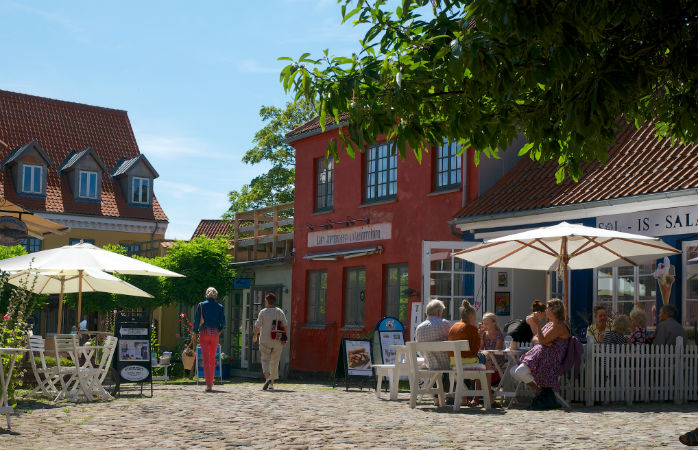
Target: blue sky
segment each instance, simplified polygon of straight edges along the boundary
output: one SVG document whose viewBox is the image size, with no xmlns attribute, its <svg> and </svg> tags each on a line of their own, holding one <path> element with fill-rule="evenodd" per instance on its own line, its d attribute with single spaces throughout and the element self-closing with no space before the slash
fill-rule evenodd
<svg viewBox="0 0 698 450">
<path fill-rule="evenodd" d="M 349 24 L 341 25 L 340 7 L 335 0 L 189 1 L 6 1 L 0 0 L 0 15 L 3 19 L 3 38 L 0 43 L 0 89 L 127 110 L 141 151 L 148 157 L 161 176 L 155 182 L 154 191 L 170 220 L 166 238 L 189 239 L 200 219 L 219 218 L 228 207 L 227 193 L 242 186 L 266 167 L 244 165 L 239 160 L 250 147 L 254 133 L 263 126 L 258 114 L 261 105 L 282 105 L 291 98 L 284 94 L 278 75 L 284 63 L 276 60 L 281 56 L 297 57 L 306 51 L 318 56 L 325 47 L 332 53 L 348 55 L 359 48 L 360 31 Z"/>
</svg>

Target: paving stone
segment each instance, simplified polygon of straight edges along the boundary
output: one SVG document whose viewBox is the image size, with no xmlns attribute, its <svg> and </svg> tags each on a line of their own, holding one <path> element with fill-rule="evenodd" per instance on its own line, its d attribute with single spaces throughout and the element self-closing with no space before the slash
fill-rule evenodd
<svg viewBox="0 0 698 450">
<path fill-rule="evenodd" d="M 532 412 L 522 409 L 496 410 L 491 412 L 465 407 L 455 414 L 451 408 L 435 408 L 427 398 L 414 409 L 410 409 L 407 394 L 401 393 L 397 402 L 376 398 L 372 391 L 329 389 L 325 385 L 280 383 L 274 392 L 263 392 L 259 383 L 235 382 L 218 387 L 215 393 L 204 393 L 201 386 L 157 384 L 153 399 L 130 394 L 110 402 L 73 404 L 68 402 L 54 404 L 20 403 L 18 409 L 29 406 L 35 409 L 14 415 L 12 434 L 0 432 L 0 449 L 94 448 L 99 449 L 137 448 L 157 449 L 214 448 L 236 449 L 240 448 L 292 450 L 369 448 L 374 449 L 396 449 L 467 448 L 473 450 L 499 448 L 515 450 L 548 449 L 636 449 L 679 448 L 678 435 L 698 426 L 696 403 L 679 406 L 670 403 L 596 406 L 591 408 L 575 405 L 569 410 Z"/>
</svg>

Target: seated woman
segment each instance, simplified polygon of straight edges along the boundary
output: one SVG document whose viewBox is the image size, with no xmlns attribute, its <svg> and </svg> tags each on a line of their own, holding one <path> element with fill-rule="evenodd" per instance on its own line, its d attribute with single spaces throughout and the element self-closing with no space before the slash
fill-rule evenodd
<svg viewBox="0 0 698 450">
<path fill-rule="evenodd" d="M 561 364 L 567 349 L 568 341 L 571 335 L 568 326 L 564 323 L 565 311 L 563 302 L 559 299 L 552 299 L 547 302 L 546 316 L 550 321 L 541 329 L 533 318 L 527 319 L 539 342 L 521 358 L 519 365 L 511 369 L 511 374 L 516 380 L 526 383 L 538 392 L 531 406 L 532 409 L 553 409 L 559 406 L 553 392 L 560 389 L 558 377 Z"/>
<path fill-rule="evenodd" d="M 535 319 L 536 323 L 539 324 L 544 320 L 546 307 L 544 303 L 537 299 L 532 302 L 531 307 L 532 313 L 526 317 L 516 329 L 509 334 L 513 338 L 512 349 L 517 349 L 519 343 L 530 343 L 534 338 L 534 334 L 528 322 L 529 317 Z"/>
<path fill-rule="evenodd" d="M 604 333 L 603 340 L 604 344 L 627 344 L 629 340 L 624 336 L 630 332 L 630 320 L 627 315 L 621 314 L 616 317 L 613 322 L 613 326 L 612 330 L 608 330 Z"/>
<path fill-rule="evenodd" d="M 496 321 L 496 315 L 493 313 L 484 313 L 482 323 L 482 328 L 480 331 L 480 336 L 483 350 L 504 350 L 504 336 Z M 505 362 L 504 355 L 491 355 L 491 356 L 486 362 L 487 370 L 494 370 L 495 368 L 491 360 L 492 356 L 496 359 L 499 367 L 503 367 Z M 490 384 L 493 384 L 499 381 L 499 374 L 495 371 L 490 378 Z"/>
<path fill-rule="evenodd" d="M 629 315 L 632 331 L 631 335 L 628 339 L 629 344 L 647 344 L 647 331 L 646 327 L 647 317 L 645 312 L 637 306 L 631 311 Z"/>
<path fill-rule="evenodd" d="M 593 309 L 593 315 L 594 323 L 588 326 L 587 331 L 587 341 L 591 335 L 596 343 L 603 343 L 603 337 L 607 327 L 608 313 L 605 305 L 596 305 Z"/>
<path fill-rule="evenodd" d="M 480 338 L 477 327 L 475 326 L 476 320 L 476 310 L 467 299 L 464 299 L 460 308 L 461 321 L 455 323 L 448 332 L 448 340 L 468 340 L 469 344 L 470 350 L 466 352 L 461 352 L 462 364 L 485 364 L 485 358 L 483 354 L 479 353 L 480 345 Z M 490 387 L 488 381 L 488 388 L 491 404 L 496 406 L 493 401 Z M 478 404 L 476 397 L 469 403 L 473 406 Z M 454 359 L 455 355 L 451 355 L 451 366 L 455 365 Z"/>
</svg>

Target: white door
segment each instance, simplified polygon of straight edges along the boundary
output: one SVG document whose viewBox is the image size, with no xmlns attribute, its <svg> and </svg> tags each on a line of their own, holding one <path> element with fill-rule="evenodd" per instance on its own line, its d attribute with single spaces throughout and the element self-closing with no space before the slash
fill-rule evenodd
<svg viewBox="0 0 698 450">
<path fill-rule="evenodd" d="M 450 320 L 459 320 L 459 308 L 464 298 L 476 305 L 482 304 L 484 294 L 486 290 L 483 284 L 482 268 L 462 259 L 454 257 L 453 253 L 479 244 L 481 242 L 451 241 L 423 241 L 422 262 L 422 303 L 424 307 L 431 299 L 438 298 L 447 306 L 443 316 Z M 482 308 L 478 308 L 478 316 L 481 317 Z"/>
</svg>

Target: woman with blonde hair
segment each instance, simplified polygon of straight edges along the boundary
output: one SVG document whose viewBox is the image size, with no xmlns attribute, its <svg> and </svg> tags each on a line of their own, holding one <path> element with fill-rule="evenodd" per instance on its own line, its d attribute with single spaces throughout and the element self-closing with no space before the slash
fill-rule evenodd
<svg viewBox="0 0 698 450">
<path fill-rule="evenodd" d="M 504 350 L 504 336 L 500 328 L 497 323 L 497 318 L 494 313 L 488 312 L 483 315 L 481 334 L 481 340 L 482 348 L 487 354 L 486 350 Z M 495 358 L 499 367 L 504 367 L 505 363 L 505 359 L 504 355 L 490 355 L 486 362 L 487 370 L 494 370 L 490 377 L 490 385 L 499 382 L 500 378 L 492 362 L 491 358 Z"/>
<path fill-rule="evenodd" d="M 532 409 L 553 409 L 559 407 L 553 391 L 559 391 L 560 387 L 558 377 L 561 364 L 567 349 L 568 341 L 571 336 L 569 328 L 564 321 L 565 315 L 564 303 L 559 299 L 549 299 L 546 305 L 546 317 L 549 321 L 543 328 L 532 318 L 526 318 L 539 342 L 520 359 L 520 364 L 512 369 L 511 373 L 514 378 L 531 386 L 538 392 L 531 406 Z"/>
<path fill-rule="evenodd" d="M 612 329 L 605 331 L 603 338 L 604 344 L 627 344 L 628 340 L 624 335 L 630 332 L 630 320 L 627 315 L 621 314 L 616 316 L 613 322 Z"/>
<path fill-rule="evenodd" d="M 204 372 L 204 376 L 206 384 L 205 392 L 211 392 L 213 387 L 215 367 L 215 357 L 219 342 L 219 337 L 221 332 L 225 326 L 225 316 L 223 306 L 216 301 L 218 292 L 215 288 L 210 287 L 205 291 L 206 300 L 198 304 L 194 321 L 194 331 L 199 339 L 201 347 Z"/>
<path fill-rule="evenodd" d="M 629 315 L 632 329 L 632 333 L 628 339 L 628 344 L 647 344 L 647 331 L 646 327 L 647 319 L 646 313 L 636 305 Z"/>
</svg>

